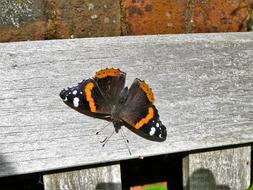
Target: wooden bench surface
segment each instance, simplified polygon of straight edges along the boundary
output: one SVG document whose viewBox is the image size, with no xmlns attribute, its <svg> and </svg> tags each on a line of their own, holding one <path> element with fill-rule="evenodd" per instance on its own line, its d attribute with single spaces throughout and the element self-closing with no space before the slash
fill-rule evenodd
<svg viewBox="0 0 253 190">
<path fill-rule="evenodd" d="M 99 38 L 4 43 L 0 44 L 0 154 L 0 176 L 20 174 L 108 162 L 155 155 L 194 150 L 253 142 L 253 33 L 220 33 L 218 34 L 196 34 Z M 129 86 L 136 77 L 146 81 L 152 88 L 156 99 L 155 104 L 159 111 L 160 118 L 167 129 L 168 134 L 166 142 L 153 142 L 145 139 L 124 128 L 124 132 L 129 140 L 129 146 L 133 155 L 129 154 L 125 143 L 120 134 L 115 134 L 104 148 L 100 142 L 114 130 L 112 125 L 105 130 L 99 136 L 94 134 L 108 122 L 83 115 L 67 107 L 60 99 L 59 92 L 66 87 L 76 85 L 79 81 L 93 76 L 96 71 L 106 67 L 112 67 L 119 68 L 127 73 L 127 85 Z"/>
</svg>

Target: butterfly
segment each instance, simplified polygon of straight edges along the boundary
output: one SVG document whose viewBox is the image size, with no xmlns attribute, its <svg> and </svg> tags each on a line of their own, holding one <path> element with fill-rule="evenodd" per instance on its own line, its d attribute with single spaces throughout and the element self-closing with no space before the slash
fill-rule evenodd
<svg viewBox="0 0 253 190">
<path fill-rule="evenodd" d="M 150 87 L 143 81 L 137 78 L 133 82 L 130 88 L 125 87 L 126 73 L 121 71 L 120 69 L 111 68 L 107 68 L 97 72 L 93 78 L 90 78 L 81 82 L 76 86 L 70 88 L 64 89 L 60 92 L 60 96 L 65 104 L 77 111 L 92 117 L 104 119 L 113 123 L 116 133 L 120 130 L 121 126 L 126 126 L 132 131 L 145 138 L 156 141 L 164 141 L 167 135 L 166 128 L 162 123 L 159 118 L 158 110 L 156 108 L 154 104 L 154 96 Z"/>
</svg>

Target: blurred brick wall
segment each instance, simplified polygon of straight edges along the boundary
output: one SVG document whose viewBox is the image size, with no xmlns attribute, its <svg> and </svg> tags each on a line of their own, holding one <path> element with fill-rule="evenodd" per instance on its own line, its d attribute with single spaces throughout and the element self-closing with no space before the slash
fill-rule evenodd
<svg viewBox="0 0 253 190">
<path fill-rule="evenodd" d="M 37 40 L 67 38 L 89 37 L 108 36 L 130 35 L 151 34 L 161 34 L 199 32 L 233 32 L 253 30 L 253 0 L 67 0 L 3 0 L 0 4 L 0 42 L 27 40 Z"/>
</svg>

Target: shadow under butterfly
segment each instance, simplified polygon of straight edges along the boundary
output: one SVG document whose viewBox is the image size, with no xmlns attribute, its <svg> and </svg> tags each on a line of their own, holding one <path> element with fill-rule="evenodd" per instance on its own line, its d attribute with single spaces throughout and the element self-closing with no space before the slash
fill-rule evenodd
<svg viewBox="0 0 253 190">
<path fill-rule="evenodd" d="M 107 68 L 96 72 L 95 77 L 84 80 L 77 85 L 66 90 L 64 89 L 60 92 L 60 96 L 64 102 L 66 104 L 70 107 L 79 112 L 89 116 L 106 120 L 112 122 L 115 129 L 111 135 L 103 141 L 103 147 L 113 134 L 114 132 L 118 133 L 120 131 L 125 141 L 128 142 L 120 126 L 125 126 L 135 133 L 147 139 L 160 142 L 165 141 L 167 135 L 166 128 L 160 121 L 158 112 L 154 104 L 154 96 L 150 87 L 143 81 L 136 78 L 129 89 L 125 85 L 126 74 L 118 69 L 111 68 Z M 100 131 L 97 134 L 103 130 L 106 126 Z M 129 148 L 128 149 L 131 155 Z"/>
</svg>

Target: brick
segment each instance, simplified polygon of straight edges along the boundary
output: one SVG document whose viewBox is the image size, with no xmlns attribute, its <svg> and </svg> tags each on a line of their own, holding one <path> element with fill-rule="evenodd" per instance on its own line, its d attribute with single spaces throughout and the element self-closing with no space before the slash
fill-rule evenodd
<svg viewBox="0 0 253 190">
<path fill-rule="evenodd" d="M 249 11 L 249 18 L 247 24 L 247 30 L 249 31 L 253 31 L 253 0 L 250 0 L 249 6 L 250 4 L 249 8 L 250 6 Z"/>
<path fill-rule="evenodd" d="M 197 0 L 194 1 L 192 17 L 193 32 L 230 32 L 247 31 L 247 21 L 249 5 L 248 0 Z"/>
<path fill-rule="evenodd" d="M 40 40 L 45 39 L 46 35 L 46 22 L 44 21 L 33 21 L 23 24 L 21 24 L 20 27 L 11 26 L 3 27 L 0 26 L 1 27 L 0 32 L 0 42 L 22 41 L 31 40 Z"/>
<path fill-rule="evenodd" d="M 185 30 L 185 15 L 187 7 L 187 0 L 154 0 L 156 1 L 148 0 L 125 0 L 124 3 L 125 10 L 125 14 L 126 18 L 125 18 L 127 34 L 135 35 L 142 34 L 154 34 L 175 33 L 183 33 Z"/>
<path fill-rule="evenodd" d="M 121 34 L 120 17 L 120 2 L 117 0 L 74 0 L 70 1 L 62 0 L 47 0 L 46 7 L 46 12 L 48 16 L 48 38 L 62 38 L 79 37 L 112 36 L 116 36 Z"/>
<path fill-rule="evenodd" d="M 70 1 L 60 0 L 15 0 L 17 1 L 10 0 L 6 0 L 0 4 L 0 41 L 5 42 L 9 41 L 32 40 L 63 38 L 99 36 L 112 36 L 121 35 L 121 30 L 120 1 L 116 0 L 74 0 Z"/>
<path fill-rule="evenodd" d="M 46 20 L 44 14 L 44 0 L 22 0 L 16 1 L 10 0 L 6 0 L 0 3 L 0 41 L 3 42 L 11 41 L 30 40 L 44 39 L 46 35 Z"/>
</svg>

